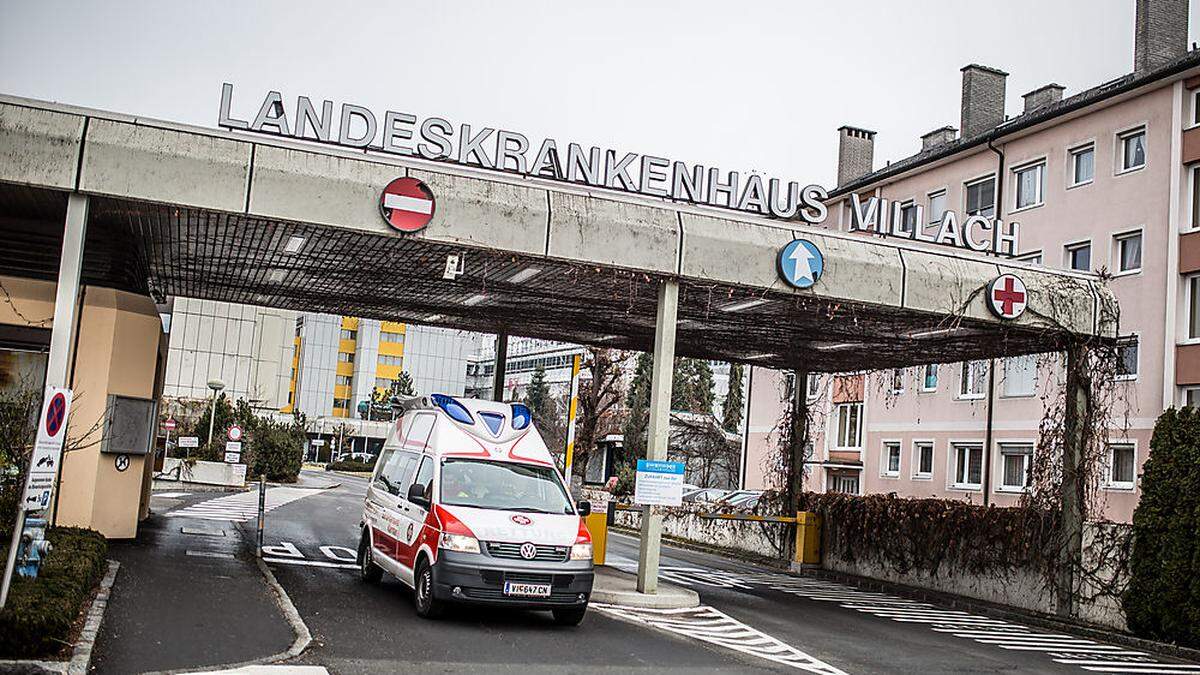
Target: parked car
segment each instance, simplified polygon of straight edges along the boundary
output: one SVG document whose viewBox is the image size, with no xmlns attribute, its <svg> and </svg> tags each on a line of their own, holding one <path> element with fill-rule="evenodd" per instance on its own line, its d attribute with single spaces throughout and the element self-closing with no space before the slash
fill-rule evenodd
<svg viewBox="0 0 1200 675">
<path fill-rule="evenodd" d="M 701 488 L 684 494 L 682 499 L 686 503 L 699 503 L 714 502 L 724 497 L 729 491 L 724 489 L 716 488 Z"/>
<path fill-rule="evenodd" d="M 744 508 L 743 502 L 754 498 L 757 504 L 757 498 L 762 494 L 762 490 L 747 490 L 743 489 L 734 491 L 717 500 L 715 507 L 720 510 L 731 510 Z"/>
<path fill-rule="evenodd" d="M 365 452 L 351 452 L 339 454 L 334 461 L 340 462 L 347 461 L 352 461 L 373 464 L 375 461 L 376 455 Z"/>
</svg>

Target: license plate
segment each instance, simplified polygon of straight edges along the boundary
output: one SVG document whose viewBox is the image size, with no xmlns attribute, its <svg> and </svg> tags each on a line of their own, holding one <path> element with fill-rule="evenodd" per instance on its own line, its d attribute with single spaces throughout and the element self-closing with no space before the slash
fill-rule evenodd
<svg viewBox="0 0 1200 675">
<path fill-rule="evenodd" d="M 504 595 L 527 597 L 549 597 L 551 593 L 551 584 L 537 584 L 523 583 L 505 582 L 503 589 Z"/>
</svg>

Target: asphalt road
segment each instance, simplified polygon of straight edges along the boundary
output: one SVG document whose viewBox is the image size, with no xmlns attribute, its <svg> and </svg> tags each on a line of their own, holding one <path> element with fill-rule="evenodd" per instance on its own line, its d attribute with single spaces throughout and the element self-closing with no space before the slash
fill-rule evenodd
<svg viewBox="0 0 1200 675">
<path fill-rule="evenodd" d="M 792 577 L 767 568 L 708 554 L 664 547 L 662 562 L 665 578 L 694 587 L 701 594 L 702 610 L 670 616 L 628 613 L 594 607 L 579 628 L 554 627 L 548 614 L 460 608 L 438 622 L 416 617 L 410 591 L 393 579 L 375 587 L 359 581 L 352 562 L 366 480 L 339 474 L 342 485 L 283 505 L 268 513 L 266 540 L 271 567 L 316 639 L 298 663 L 324 665 L 333 673 L 420 672 L 562 672 L 699 671 L 746 672 L 786 670 L 821 673 L 1078 673 L 1093 672 L 1200 673 L 1200 666 L 1173 666 L 1153 656 L 1130 654 L 1130 650 L 877 594 L 865 593 L 828 582 Z M 629 567 L 637 557 L 637 540 L 612 533 L 608 563 Z"/>
</svg>

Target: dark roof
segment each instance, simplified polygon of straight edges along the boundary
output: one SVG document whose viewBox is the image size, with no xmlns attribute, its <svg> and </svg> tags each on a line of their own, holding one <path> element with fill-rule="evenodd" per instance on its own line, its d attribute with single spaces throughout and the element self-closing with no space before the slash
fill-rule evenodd
<svg viewBox="0 0 1200 675">
<path fill-rule="evenodd" d="M 831 198 L 840 196 L 923 165 L 952 155 L 1046 121 L 1148 84 L 1174 75 L 1200 65 L 1200 50 L 1193 50 L 1158 68 L 1141 73 L 1133 72 L 1059 101 L 1009 119 L 993 128 L 967 138 L 962 138 L 932 147 L 837 187 L 829 193 Z"/>
</svg>

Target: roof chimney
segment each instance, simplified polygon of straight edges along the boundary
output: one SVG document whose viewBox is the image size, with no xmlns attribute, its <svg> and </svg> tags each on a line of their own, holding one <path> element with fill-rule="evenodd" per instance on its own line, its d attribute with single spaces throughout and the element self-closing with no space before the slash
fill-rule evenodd
<svg viewBox="0 0 1200 675">
<path fill-rule="evenodd" d="M 839 133 L 838 186 L 844 185 L 871 172 L 873 168 L 873 142 L 876 132 L 849 126 L 843 126 L 838 129 Z"/>
<path fill-rule="evenodd" d="M 1155 69 L 1187 53 L 1188 12 L 1188 0 L 1137 0 L 1136 9 L 1134 69 L 1137 73 Z"/>
<path fill-rule="evenodd" d="M 961 138 L 969 138 L 995 127 L 1004 121 L 1005 88 L 1007 73 L 996 69 L 976 64 L 970 64 L 962 68 L 961 131 Z"/>
<path fill-rule="evenodd" d="M 1050 104 L 1058 102 L 1062 100 L 1062 95 L 1065 87 L 1056 83 L 1050 83 L 1023 95 L 1024 103 L 1024 112 L 1027 113 Z"/>
<path fill-rule="evenodd" d="M 932 148 L 954 141 L 956 137 L 957 130 L 951 126 L 945 126 L 927 133 L 921 136 L 922 146 L 922 152 L 926 151 Z"/>
</svg>

